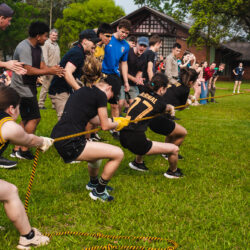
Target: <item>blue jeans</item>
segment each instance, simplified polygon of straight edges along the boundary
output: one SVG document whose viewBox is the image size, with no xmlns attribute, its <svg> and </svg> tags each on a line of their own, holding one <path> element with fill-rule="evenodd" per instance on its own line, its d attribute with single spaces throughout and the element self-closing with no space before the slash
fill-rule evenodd
<svg viewBox="0 0 250 250">
<path fill-rule="evenodd" d="M 205 82 L 201 82 L 201 91 L 200 98 L 206 98 L 207 97 L 208 87 L 208 82 L 207 81 Z M 200 100 L 200 104 L 207 104 L 207 100 Z M 203 88 L 203 86 L 205 83 L 206 89 Z"/>
</svg>

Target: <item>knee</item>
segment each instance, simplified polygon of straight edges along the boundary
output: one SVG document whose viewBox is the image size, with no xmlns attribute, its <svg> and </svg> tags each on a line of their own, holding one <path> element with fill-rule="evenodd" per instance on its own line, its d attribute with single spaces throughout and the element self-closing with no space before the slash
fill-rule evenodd
<svg viewBox="0 0 250 250">
<path fill-rule="evenodd" d="M 124 151 L 123 153 L 122 149 L 118 148 L 116 154 L 117 161 L 118 159 L 120 163 L 124 157 Z"/>
<path fill-rule="evenodd" d="M 183 127 L 182 137 L 185 138 L 186 137 L 188 133 L 186 129 L 184 128 Z"/>
<path fill-rule="evenodd" d="M 8 194 L 8 200 L 10 200 L 14 197 L 18 196 L 18 188 L 13 184 L 9 184 L 8 191 L 9 196 Z"/>
<path fill-rule="evenodd" d="M 178 155 L 179 149 L 179 147 L 175 145 L 173 145 L 172 153 L 176 155 Z"/>
</svg>

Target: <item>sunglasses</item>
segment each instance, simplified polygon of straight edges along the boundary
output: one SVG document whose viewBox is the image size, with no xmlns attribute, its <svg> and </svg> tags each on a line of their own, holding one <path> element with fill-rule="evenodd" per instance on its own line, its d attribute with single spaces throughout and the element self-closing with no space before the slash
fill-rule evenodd
<svg viewBox="0 0 250 250">
<path fill-rule="evenodd" d="M 104 34 L 105 37 L 110 38 L 112 37 L 112 34 Z"/>
</svg>

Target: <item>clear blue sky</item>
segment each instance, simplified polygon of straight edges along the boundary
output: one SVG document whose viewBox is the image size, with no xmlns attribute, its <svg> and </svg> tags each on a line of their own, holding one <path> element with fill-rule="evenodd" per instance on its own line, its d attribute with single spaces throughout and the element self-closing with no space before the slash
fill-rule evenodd
<svg viewBox="0 0 250 250">
<path fill-rule="evenodd" d="M 135 5 L 133 0 L 115 0 L 116 5 L 117 5 L 121 6 L 124 10 L 126 14 L 126 15 L 132 12 L 137 9 L 139 8 Z"/>
</svg>

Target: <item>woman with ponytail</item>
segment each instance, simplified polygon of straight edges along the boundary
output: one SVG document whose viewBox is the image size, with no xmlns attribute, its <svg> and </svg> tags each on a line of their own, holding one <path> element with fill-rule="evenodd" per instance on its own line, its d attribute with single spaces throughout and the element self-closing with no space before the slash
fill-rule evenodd
<svg viewBox="0 0 250 250">
<path fill-rule="evenodd" d="M 147 139 L 145 133 L 149 124 L 151 120 L 140 120 L 140 119 L 153 116 L 159 114 L 169 112 L 174 116 L 174 107 L 171 105 L 166 105 L 166 104 L 162 96 L 166 93 L 167 89 L 168 80 L 165 74 L 160 73 L 156 73 L 150 82 L 145 88 L 144 92 L 137 96 L 134 101 L 131 105 L 128 111 L 126 118 L 132 120 L 139 120 L 138 122 L 134 122 L 123 128 L 120 133 L 120 141 L 122 146 L 128 149 L 133 153 L 137 155 L 134 161 L 129 163 L 130 168 L 140 171 L 147 171 L 148 169 L 145 165 L 142 159 L 143 155 L 164 154 L 168 154 L 168 159 L 170 167 L 164 175 L 165 177 L 172 178 L 178 178 L 182 176 L 181 170 L 177 168 L 178 156 L 179 147 L 171 143 L 164 143 L 155 141 L 151 141 Z M 169 121 L 173 123 L 171 123 L 171 128 L 173 131 L 175 124 L 173 121 Z"/>
</svg>

